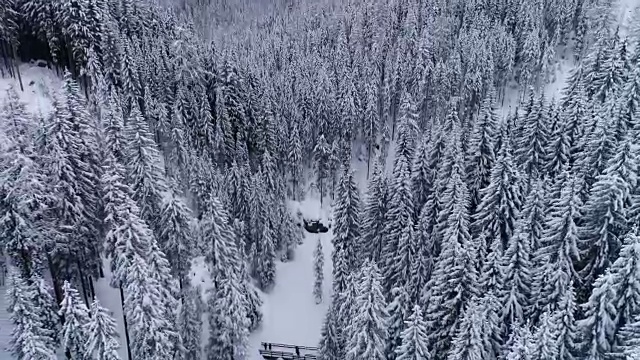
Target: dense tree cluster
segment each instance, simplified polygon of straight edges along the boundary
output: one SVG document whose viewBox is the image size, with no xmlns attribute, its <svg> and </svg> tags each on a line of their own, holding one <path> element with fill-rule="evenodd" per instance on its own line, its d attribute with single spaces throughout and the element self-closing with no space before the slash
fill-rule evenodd
<svg viewBox="0 0 640 360">
<path fill-rule="evenodd" d="M 315 301 L 331 301 L 323 326 L 319 352 L 323 360 L 363 359 L 436 360 L 491 359 L 606 359 L 640 354 L 640 233 L 640 196 L 638 148 L 640 144 L 640 37 L 623 37 L 615 26 L 611 0 L 567 0 L 279 1 L 181 1 L 172 9 L 147 0 L 8 0 L 0 3 L 0 50 L 2 75 L 20 77 L 19 60 L 42 59 L 64 79 L 61 89 L 50 89 L 52 112 L 32 116 L 12 88 L 0 108 L 0 246 L 10 262 L 8 304 L 14 326 L 10 349 L 17 359 L 53 359 L 60 350 L 70 359 L 118 360 L 119 342 L 125 345 L 130 359 L 246 359 L 249 335 L 262 322 L 260 290 L 269 291 L 276 282 L 276 262 L 289 260 L 302 236 L 286 203 L 317 192 L 322 206 L 332 205 L 332 298 L 323 300 L 324 262 L 323 243 L 317 242 L 313 264 Z M 108 273 L 120 294 L 125 331 L 119 341 L 114 320 L 95 298 L 94 281 Z M 560 58 L 576 62 L 558 101 L 544 97 L 543 86 L 554 80 Z M 191 259 L 203 255 L 212 284 L 205 290 L 190 283 Z M 366 192 L 361 194 L 351 163 L 366 160 Z M 499 108 L 509 99 L 520 103 L 500 120 Z M 206 327 L 209 339 L 202 345 L 200 335 Z"/>
</svg>

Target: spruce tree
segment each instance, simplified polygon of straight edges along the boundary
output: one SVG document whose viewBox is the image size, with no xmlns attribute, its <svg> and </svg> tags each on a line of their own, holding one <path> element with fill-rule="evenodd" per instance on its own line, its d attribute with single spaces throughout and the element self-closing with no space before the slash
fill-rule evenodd
<svg viewBox="0 0 640 360">
<path fill-rule="evenodd" d="M 525 173 L 530 180 L 540 179 L 546 169 L 548 156 L 546 152 L 549 140 L 549 118 L 544 98 L 542 95 L 538 101 L 533 101 L 533 93 L 531 99 L 533 104 L 523 120 L 524 122 L 524 130 L 522 139 L 526 139 L 525 144 L 521 151 L 521 162 Z"/>
<path fill-rule="evenodd" d="M 382 292 L 381 277 L 380 273 L 376 265 L 370 262 L 365 262 L 362 269 L 360 278 L 357 285 L 357 295 L 355 305 L 356 310 L 355 315 L 346 332 L 349 336 L 347 340 L 346 360 L 367 359 L 382 360 L 386 359 L 384 352 L 384 342 L 387 337 L 387 321 L 388 315 L 385 308 L 385 300 Z"/>
<path fill-rule="evenodd" d="M 119 360 L 118 350 L 119 346 L 117 339 L 118 335 L 116 328 L 116 323 L 112 316 L 109 314 L 107 309 L 101 306 L 97 299 L 92 302 L 89 312 L 90 316 L 89 320 L 85 325 L 85 329 L 87 336 L 86 354 L 90 359 L 99 360 Z"/>
<path fill-rule="evenodd" d="M 314 263 L 313 268 L 315 280 L 314 282 L 313 293 L 315 300 L 317 304 L 321 303 L 323 298 L 323 291 L 324 269 L 324 254 L 322 244 L 320 237 L 318 237 L 317 244 L 315 250 L 313 254 L 314 258 Z"/>
<path fill-rule="evenodd" d="M 163 194 L 166 190 L 166 186 L 160 164 L 160 155 L 146 122 L 135 102 L 125 125 L 125 136 L 127 143 L 125 150 L 125 155 L 127 159 L 127 179 L 133 191 L 133 196 L 140 210 L 140 216 L 153 229 L 155 234 L 159 234 L 159 220 L 161 216 L 161 209 Z"/>
<path fill-rule="evenodd" d="M 329 176 L 329 158 L 331 151 L 330 147 L 323 133 L 319 137 L 313 150 L 314 168 L 316 181 L 316 185 L 320 193 L 321 206 L 326 193 L 327 183 Z"/>
<path fill-rule="evenodd" d="M 383 253 L 387 256 L 386 261 L 381 267 L 381 271 L 385 279 L 385 293 L 388 294 L 393 287 L 402 285 L 395 276 L 395 266 L 405 252 L 401 247 L 402 234 L 412 223 L 414 206 L 411 188 L 410 159 L 414 139 L 415 123 L 410 121 L 410 119 L 404 119 L 407 121 L 402 122 L 399 128 L 398 140 L 396 144 L 396 156 L 393 171 L 393 176 L 389 190 L 390 196 L 385 222 Z M 402 279 L 403 282 L 408 279 Z"/>
<path fill-rule="evenodd" d="M 340 345 L 338 319 L 338 306 L 334 301 L 330 306 L 325 317 L 321 333 L 321 338 L 319 346 L 319 358 L 323 360 L 338 360 L 342 358 L 342 350 Z"/>
<path fill-rule="evenodd" d="M 496 164 L 492 171 L 490 184 L 481 191 L 482 199 L 474 215 L 473 229 L 475 234 L 487 230 L 487 239 L 499 238 L 502 244 L 503 248 L 506 248 L 508 240 L 513 234 L 521 204 L 521 196 L 520 177 L 513 163 L 510 144 L 507 142 L 501 146 Z"/>
<path fill-rule="evenodd" d="M 225 278 L 218 282 L 216 289 L 211 291 L 208 302 L 210 330 L 209 333 L 209 340 L 206 349 L 207 359 L 212 360 L 222 359 L 229 360 L 241 359 L 246 357 L 248 342 L 248 321 L 243 303 L 242 296 L 238 287 L 238 279 L 233 277 L 229 278 Z"/>
<path fill-rule="evenodd" d="M 469 143 L 467 147 L 466 178 L 469 187 L 470 197 L 470 208 L 472 213 L 481 200 L 481 190 L 489 185 L 491 178 L 491 172 L 496 160 L 495 152 L 494 152 L 498 127 L 495 106 L 495 93 L 489 93 L 482 104 L 478 118 L 474 123 L 473 131 L 469 139 Z"/>
<path fill-rule="evenodd" d="M 34 294 L 33 290 L 15 269 L 10 269 L 6 297 L 8 304 L 7 310 L 10 315 L 11 324 L 13 325 L 7 349 L 13 357 L 19 360 L 29 360 L 33 359 L 52 360 L 58 359 L 55 354 L 57 347 L 49 333 L 43 331 L 45 325 L 37 312 L 33 302 Z"/>
<path fill-rule="evenodd" d="M 523 323 L 525 318 L 530 314 L 530 306 L 533 265 L 531 260 L 532 254 L 532 231 L 540 231 L 540 229 L 533 229 L 536 225 L 531 222 L 536 220 L 527 216 L 523 216 L 519 219 L 514 235 L 508 240 L 507 247 L 500 261 L 503 277 L 499 294 L 504 306 L 503 316 L 504 326 L 509 326 L 515 323 Z M 532 190 L 525 204 L 525 208 L 531 203 L 536 201 L 536 192 Z"/>
<path fill-rule="evenodd" d="M 428 304 L 425 317 L 429 326 L 429 332 L 430 348 L 436 358 L 443 358 L 448 351 L 452 339 L 457 328 L 465 305 L 475 292 L 477 277 L 477 271 L 475 267 L 474 251 L 469 230 L 467 205 L 469 200 L 466 185 L 462 180 L 456 162 L 452 176 L 447 187 L 447 196 L 448 202 L 445 206 L 451 209 L 443 239 L 441 252 L 436 263 L 432 276 L 427 285 L 428 290 L 427 297 Z"/>
<path fill-rule="evenodd" d="M 429 168 L 430 143 L 428 138 L 425 134 L 417 147 L 413 159 L 411 171 L 411 184 L 415 206 L 414 213 L 418 213 L 427 201 L 433 186 L 433 170 Z"/>
<path fill-rule="evenodd" d="M 582 261 L 582 267 L 579 273 L 583 279 L 583 295 L 588 292 L 593 281 L 608 268 L 618 255 L 621 245 L 621 239 L 628 230 L 629 225 L 627 217 L 630 201 L 630 191 L 636 187 L 637 162 L 635 156 L 631 151 L 629 141 L 624 141 L 620 145 L 617 153 L 609 162 L 603 174 L 598 176 L 589 193 L 589 197 L 583 207 L 581 223 L 578 229 L 578 245 Z"/>
<path fill-rule="evenodd" d="M 533 360 L 535 355 L 535 340 L 533 335 L 529 326 L 515 325 L 510 338 L 505 347 L 506 356 L 505 357 L 506 360 Z"/>
<path fill-rule="evenodd" d="M 150 267 L 145 259 L 133 253 L 125 280 L 126 286 L 125 291 L 124 308 L 131 335 L 131 351 L 133 358 L 139 359 L 158 360 L 170 357 L 174 350 L 176 334 L 173 328 L 172 319 L 167 318 L 163 296 L 160 284 L 150 271 Z"/>
<path fill-rule="evenodd" d="M 87 325 L 90 321 L 89 312 L 78 291 L 71 287 L 71 285 L 66 280 L 62 288 L 64 293 L 62 302 L 60 305 L 59 315 L 64 320 L 62 330 L 62 345 L 66 354 L 74 359 L 86 359 L 88 354 L 87 349 Z"/>
<path fill-rule="evenodd" d="M 395 359 L 397 355 L 396 350 L 402 345 L 402 334 L 405 328 L 405 323 L 409 317 L 410 305 L 411 303 L 405 287 L 396 287 L 391 290 L 391 296 L 392 300 L 387 307 L 387 312 L 389 316 L 387 326 L 388 324 L 388 338 L 386 341 L 386 355 L 387 359 Z"/>
<path fill-rule="evenodd" d="M 181 288 L 186 279 L 190 266 L 190 259 L 196 244 L 191 228 L 190 219 L 191 213 L 187 206 L 175 193 L 171 192 L 164 198 L 160 215 L 159 225 L 158 242 L 160 247 L 166 256 L 169 262 L 172 273 L 180 282 Z"/>
<path fill-rule="evenodd" d="M 533 258 L 536 270 L 534 274 L 533 287 L 535 313 L 540 313 L 545 307 L 549 306 L 551 311 L 555 311 L 562 297 L 567 295 L 570 282 L 577 280 L 577 274 L 575 266 L 579 258 L 579 252 L 577 247 L 578 235 L 576 222 L 579 218 L 581 203 L 577 193 L 579 185 L 574 176 L 565 171 L 563 176 L 561 193 L 558 197 L 550 200 L 549 210 L 546 217 L 546 225 L 540 242 L 541 246 L 537 249 Z"/>
<path fill-rule="evenodd" d="M 178 317 L 178 328 L 184 349 L 183 359 L 188 360 L 197 360 L 201 358 L 201 341 L 203 324 L 202 319 L 202 313 L 204 310 L 204 305 L 202 301 L 201 288 L 188 285 L 183 288 L 182 295 L 182 305 Z"/>
<path fill-rule="evenodd" d="M 405 330 L 402 333 L 402 342 L 399 348 L 396 349 L 396 360 L 429 360 L 431 357 L 427 345 L 427 335 L 426 324 L 423 319 L 422 312 L 420 306 L 415 305 L 411 314 L 406 322 Z"/>
<path fill-rule="evenodd" d="M 614 278 L 610 272 L 606 272 L 597 279 L 594 285 L 593 291 L 586 305 L 585 318 L 577 322 L 578 326 L 582 334 L 579 346 L 579 350 L 580 358 L 591 360 L 602 360 L 606 359 L 614 344 L 616 328 L 616 320 L 618 315 L 616 305 L 612 300 L 615 299 L 615 295 Z"/>
<path fill-rule="evenodd" d="M 342 277 L 356 271 L 359 261 L 357 257 L 360 237 L 360 226 L 359 222 L 360 212 L 360 199 L 357 187 L 354 179 L 353 172 L 349 169 L 345 168 L 341 177 L 337 195 L 336 203 L 334 206 L 333 242 L 332 262 L 334 264 L 334 292 L 341 293 L 345 289 L 343 285 L 345 280 Z"/>
<path fill-rule="evenodd" d="M 50 339 L 50 345 L 53 349 L 58 346 L 60 342 L 61 324 L 61 320 L 58 314 L 59 307 L 55 300 L 51 286 L 42 278 L 35 273 L 30 279 L 34 291 L 34 295 L 33 299 L 34 303 L 34 308 L 40 317 L 42 324 L 40 330 L 44 336 Z"/>
<path fill-rule="evenodd" d="M 370 258 L 380 266 L 382 266 L 382 254 L 386 213 L 388 206 L 388 183 L 383 170 L 382 165 L 379 160 L 375 162 L 373 174 L 368 182 L 366 197 L 364 204 L 362 219 L 362 238 L 361 242 L 362 246 L 361 252 L 358 256 L 365 258 Z"/>
<path fill-rule="evenodd" d="M 616 309 L 616 330 L 618 330 L 634 320 L 635 315 L 640 313 L 640 238 L 637 234 L 637 228 L 634 228 L 625 238 L 620 254 L 609 270 L 612 277 L 613 289 L 616 298 L 612 301 Z"/>
<path fill-rule="evenodd" d="M 489 358 L 489 350 L 484 347 L 489 344 L 483 337 L 491 334 L 483 333 L 483 314 L 484 310 L 477 298 L 470 301 L 462 315 L 460 325 L 456 335 L 452 342 L 452 347 L 448 354 L 447 360 L 469 360 Z"/>
</svg>

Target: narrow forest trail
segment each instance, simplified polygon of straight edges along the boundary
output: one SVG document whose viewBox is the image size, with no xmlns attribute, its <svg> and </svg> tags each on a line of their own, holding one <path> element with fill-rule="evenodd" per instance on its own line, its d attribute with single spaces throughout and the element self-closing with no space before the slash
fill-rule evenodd
<svg viewBox="0 0 640 360">
<path fill-rule="evenodd" d="M 261 328 L 251 335 L 250 346 L 250 360 L 263 359 L 258 353 L 261 342 L 280 343 L 310 346 L 316 346 L 320 338 L 322 323 L 331 298 L 332 269 L 331 258 L 332 246 L 331 242 L 332 234 L 331 230 L 323 234 L 312 234 L 305 231 L 304 242 L 296 248 L 294 259 L 285 263 L 279 262 L 277 266 L 276 283 L 274 288 L 268 293 L 263 295 L 263 324 Z M 318 238 L 322 241 L 324 256 L 323 302 L 316 305 L 313 293 L 314 277 L 313 266 L 314 252 Z M 311 218 L 319 217 L 326 224 L 330 211 L 327 205 L 322 210 L 317 199 L 308 199 L 300 204 L 294 203 L 294 210 L 300 209 L 304 217 Z"/>
</svg>

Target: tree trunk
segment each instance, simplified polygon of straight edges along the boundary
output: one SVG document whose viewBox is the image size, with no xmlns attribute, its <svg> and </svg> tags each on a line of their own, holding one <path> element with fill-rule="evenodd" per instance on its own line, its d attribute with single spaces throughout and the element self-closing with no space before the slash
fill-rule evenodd
<svg viewBox="0 0 640 360">
<path fill-rule="evenodd" d="M 124 292 L 121 285 L 120 285 L 119 289 L 122 308 L 123 314 L 123 318 L 125 337 L 126 344 L 127 350 L 128 360 L 132 360 L 133 359 L 131 354 L 130 341 L 128 329 L 128 325 L 125 311 L 124 306 Z"/>
<path fill-rule="evenodd" d="M 86 288 L 85 281 L 86 280 L 83 272 L 80 258 L 77 258 L 76 262 L 77 264 L 79 277 L 80 279 L 80 283 L 82 295 L 86 305 L 87 305 L 88 308 L 90 305 L 89 299 Z"/>
<path fill-rule="evenodd" d="M 52 279 L 53 286 L 57 304 L 60 304 L 62 301 L 61 288 L 60 290 L 56 267 L 54 266 L 51 258 L 49 254 L 47 254 L 47 260 L 49 265 L 49 269 Z"/>
<path fill-rule="evenodd" d="M 19 68 L 19 61 L 17 53 L 17 47 L 15 44 L 12 46 L 13 56 L 13 62 L 15 66 L 15 70 L 20 86 L 21 91 L 24 92 L 24 89 L 20 71 Z"/>
</svg>

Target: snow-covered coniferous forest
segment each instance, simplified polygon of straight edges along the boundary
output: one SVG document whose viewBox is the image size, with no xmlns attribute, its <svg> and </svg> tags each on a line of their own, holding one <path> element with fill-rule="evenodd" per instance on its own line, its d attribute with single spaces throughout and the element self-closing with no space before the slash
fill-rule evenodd
<svg viewBox="0 0 640 360">
<path fill-rule="evenodd" d="M 297 358 L 337 360 L 640 360 L 640 0 L 1 0 L 0 5 L 0 287 L 0 360 L 227 360 Z"/>
</svg>

